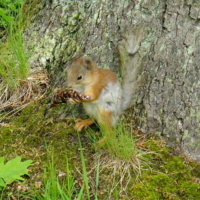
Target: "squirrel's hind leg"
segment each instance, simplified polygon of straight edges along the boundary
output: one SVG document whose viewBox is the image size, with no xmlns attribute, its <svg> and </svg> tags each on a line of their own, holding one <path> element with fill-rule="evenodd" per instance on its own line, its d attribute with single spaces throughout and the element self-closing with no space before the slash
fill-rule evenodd
<svg viewBox="0 0 200 200">
<path fill-rule="evenodd" d="M 111 134 L 112 134 L 113 130 L 113 125 L 112 127 L 113 121 L 113 117 L 111 112 L 110 111 L 106 111 L 102 109 L 101 111 L 100 109 L 100 115 L 97 120 L 98 123 L 103 132 L 103 135 L 104 133 L 106 137 L 107 136 Z"/>
<path fill-rule="evenodd" d="M 83 128 L 86 128 L 94 123 L 95 122 L 91 119 L 89 118 L 84 120 L 80 119 L 77 119 L 76 122 L 74 129 L 75 127 L 75 131 L 76 130 L 80 132 Z"/>
<path fill-rule="evenodd" d="M 99 147 L 100 146 L 104 146 L 109 140 L 112 135 L 112 134 L 114 130 L 113 125 L 112 127 L 113 121 L 113 117 L 111 112 L 109 111 L 101 110 L 100 112 L 100 116 L 97 121 L 99 125 L 103 135 L 103 139 L 102 137 L 98 142 Z"/>
</svg>

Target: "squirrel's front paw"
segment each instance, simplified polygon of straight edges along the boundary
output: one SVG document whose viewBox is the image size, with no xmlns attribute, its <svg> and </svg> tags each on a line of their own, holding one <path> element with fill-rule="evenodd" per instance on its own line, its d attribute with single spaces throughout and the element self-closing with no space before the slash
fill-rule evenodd
<svg viewBox="0 0 200 200">
<path fill-rule="evenodd" d="M 76 99 L 69 98 L 69 100 L 68 98 L 69 103 L 73 104 L 77 104 L 81 103 L 80 100 Z"/>
</svg>

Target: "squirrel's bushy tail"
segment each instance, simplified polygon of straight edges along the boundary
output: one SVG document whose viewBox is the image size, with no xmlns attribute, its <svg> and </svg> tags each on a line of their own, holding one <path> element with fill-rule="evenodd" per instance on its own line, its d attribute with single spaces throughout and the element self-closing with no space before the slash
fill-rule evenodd
<svg viewBox="0 0 200 200">
<path fill-rule="evenodd" d="M 140 85 L 141 85 L 142 79 L 141 72 L 142 74 L 143 68 L 142 58 L 139 52 L 142 41 L 144 40 L 147 35 L 147 30 L 145 26 L 139 26 L 134 28 L 134 30 L 130 30 L 124 38 L 119 45 L 118 50 L 119 50 L 120 62 L 122 78 L 122 95 L 121 110 L 121 114 L 126 109 L 134 104 L 134 101 L 137 101 L 136 95 Z"/>
</svg>

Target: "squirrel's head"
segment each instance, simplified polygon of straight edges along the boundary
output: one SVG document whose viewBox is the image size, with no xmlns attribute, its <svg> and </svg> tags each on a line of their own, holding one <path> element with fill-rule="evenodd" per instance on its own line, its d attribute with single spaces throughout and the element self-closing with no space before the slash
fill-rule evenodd
<svg viewBox="0 0 200 200">
<path fill-rule="evenodd" d="M 94 81 L 93 79 L 93 75 L 95 71 L 97 68 L 95 62 L 90 59 L 91 58 L 83 57 L 82 56 L 82 55 L 77 54 L 73 59 L 73 61 L 71 66 L 68 71 L 67 84 L 68 87 L 74 89 L 87 85 Z"/>
</svg>

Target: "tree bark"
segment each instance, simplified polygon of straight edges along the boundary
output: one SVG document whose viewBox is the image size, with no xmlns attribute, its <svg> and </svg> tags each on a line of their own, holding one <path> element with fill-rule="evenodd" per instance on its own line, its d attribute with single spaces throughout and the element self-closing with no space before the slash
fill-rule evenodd
<svg viewBox="0 0 200 200">
<path fill-rule="evenodd" d="M 168 144 L 200 163 L 200 83 L 199 79 L 200 75 L 199 65 L 200 61 L 200 2 L 196 0 L 115 0 L 108 1 L 102 0 L 69 1 L 61 0 L 44 1 L 32 2 L 27 0 L 24 9 L 28 13 L 35 13 L 30 18 L 30 22 L 24 33 L 24 38 L 27 46 L 28 52 L 31 52 L 30 59 L 31 69 L 36 70 L 43 68 L 47 69 L 52 82 L 52 86 L 65 86 L 66 69 L 74 53 L 82 51 L 87 55 L 92 57 L 101 68 L 109 68 L 122 76 L 122 81 L 124 96 L 129 96 L 132 98 L 124 102 L 124 107 L 131 106 L 135 107 L 135 114 L 141 122 L 140 125 L 143 131 L 147 133 L 156 133 L 162 136 Z"/>
</svg>

